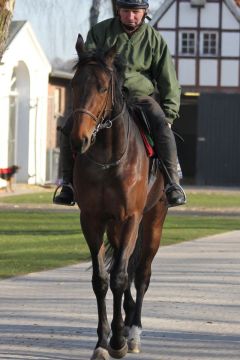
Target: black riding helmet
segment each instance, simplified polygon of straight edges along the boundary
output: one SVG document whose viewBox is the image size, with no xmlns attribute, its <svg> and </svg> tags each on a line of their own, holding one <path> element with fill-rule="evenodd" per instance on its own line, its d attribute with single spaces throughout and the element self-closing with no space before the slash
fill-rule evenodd
<svg viewBox="0 0 240 360">
<path fill-rule="evenodd" d="M 132 8 L 147 9 L 149 7 L 148 0 L 117 0 L 116 2 L 116 6 L 119 8 Z"/>
</svg>

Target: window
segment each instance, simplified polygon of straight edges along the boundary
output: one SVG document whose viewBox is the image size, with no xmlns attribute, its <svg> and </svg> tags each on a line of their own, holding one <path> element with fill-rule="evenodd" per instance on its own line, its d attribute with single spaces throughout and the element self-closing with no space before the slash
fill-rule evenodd
<svg viewBox="0 0 240 360">
<path fill-rule="evenodd" d="M 196 33 L 194 32 L 182 32 L 181 35 L 181 54 L 184 55 L 195 55 L 196 43 Z"/>
<path fill-rule="evenodd" d="M 202 54 L 205 55 L 214 56 L 212 55 L 217 55 L 217 33 L 211 32 L 209 33 L 203 33 L 203 39 Z"/>
</svg>

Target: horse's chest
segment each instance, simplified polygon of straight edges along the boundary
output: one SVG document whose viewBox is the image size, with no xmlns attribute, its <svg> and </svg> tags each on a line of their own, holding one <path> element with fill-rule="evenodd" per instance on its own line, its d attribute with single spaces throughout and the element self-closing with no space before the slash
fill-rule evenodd
<svg viewBox="0 0 240 360">
<path fill-rule="evenodd" d="M 142 194 L 141 190 L 136 189 L 136 184 L 138 183 L 138 179 L 136 175 L 129 173 L 128 176 L 121 177 L 110 175 L 104 178 L 99 181 L 88 181 L 88 186 L 86 187 L 82 183 L 81 190 L 78 197 L 80 209 L 88 211 L 90 207 L 95 213 L 107 214 L 106 216 L 121 218 L 134 211 L 134 209 Z"/>
</svg>

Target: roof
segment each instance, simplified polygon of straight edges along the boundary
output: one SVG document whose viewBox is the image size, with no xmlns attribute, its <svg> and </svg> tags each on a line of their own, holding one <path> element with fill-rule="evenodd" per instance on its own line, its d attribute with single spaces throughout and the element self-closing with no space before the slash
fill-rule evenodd
<svg viewBox="0 0 240 360">
<path fill-rule="evenodd" d="M 165 1 L 159 8 L 155 13 L 150 22 L 151 25 L 155 25 L 156 23 L 167 11 L 176 0 L 165 0 Z M 238 21 L 240 22 L 240 0 L 224 0 L 224 2 L 229 9 L 230 11 L 237 20 Z"/>
<path fill-rule="evenodd" d="M 37 52 L 38 52 L 39 58 L 40 59 L 41 57 L 41 61 L 45 63 L 45 65 L 49 70 L 49 74 L 51 70 L 51 65 L 45 54 L 34 33 L 29 22 L 25 20 L 21 21 L 12 21 L 9 28 L 9 32 L 5 48 L 5 51 L 10 49 L 10 47 L 14 44 L 12 44 L 17 37 L 20 32 L 22 32 L 21 33 L 25 31 L 28 35 L 29 39 Z"/>
<path fill-rule="evenodd" d="M 224 0 L 224 1 L 228 7 L 231 12 L 240 23 L 240 4 L 238 0 Z"/>
<path fill-rule="evenodd" d="M 239 7 L 240 7 L 240 0 L 235 0 L 236 5 Z"/>
<path fill-rule="evenodd" d="M 5 50 L 8 47 L 13 40 L 17 34 L 27 22 L 28 21 L 12 21 L 9 28 L 9 32 L 7 40 L 5 47 Z"/>
<path fill-rule="evenodd" d="M 74 73 L 72 72 L 65 71 L 53 69 L 54 70 L 50 73 L 50 77 L 63 79 L 67 79 L 68 80 L 73 78 Z"/>
</svg>

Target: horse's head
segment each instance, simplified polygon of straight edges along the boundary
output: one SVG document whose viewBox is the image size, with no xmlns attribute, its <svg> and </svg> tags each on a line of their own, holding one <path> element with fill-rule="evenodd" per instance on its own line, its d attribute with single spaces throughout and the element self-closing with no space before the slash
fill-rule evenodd
<svg viewBox="0 0 240 360">
<path fill-rule="evenodd" d="M 114 91 L 114 60 L 116 53 L 115 47 L 104 53 L 100 53 L 99 51 L 89 52 L 85 51 L 82 37 L 79 34 L 76 46 L 79 59 L 75 68 L 76 70 L 75 74 L 72 80 L 73 100 L 73 111 L 74 123 L 71 135 L 71 139 L 74 147 L 78 152 L 83 153 L 88 150 L 99 128 L 103 123 L 106 118 L 111 112 L 113 107 Z"/>
</svg>

